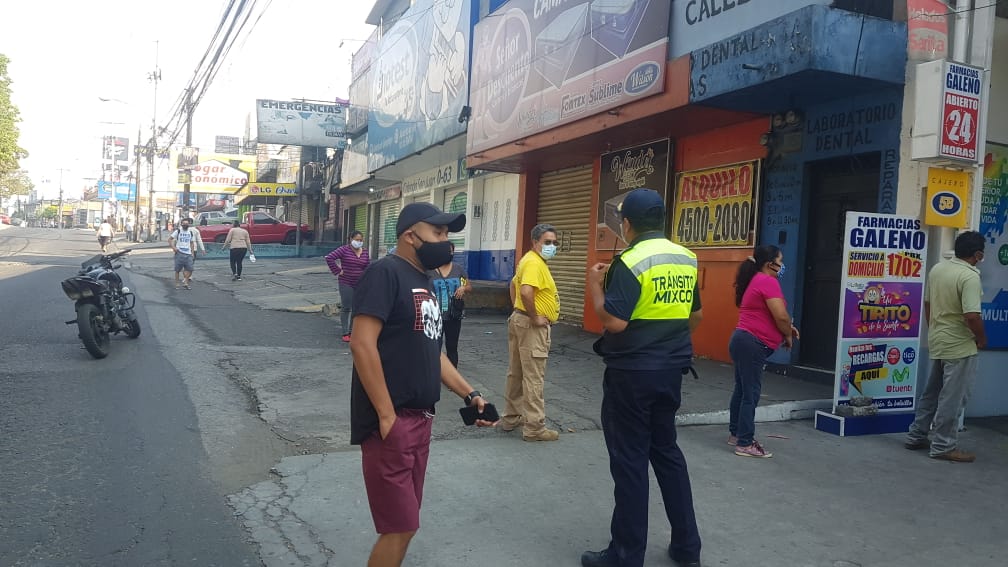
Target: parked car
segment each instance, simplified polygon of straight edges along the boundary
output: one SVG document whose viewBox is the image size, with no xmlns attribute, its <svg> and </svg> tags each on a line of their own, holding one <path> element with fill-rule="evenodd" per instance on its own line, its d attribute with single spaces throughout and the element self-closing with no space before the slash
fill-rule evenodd
<svg viewBox="0 0 1008 567">
<path fill-rule="evenodd" d="M 208 224 L 232 224 L 237 219 L 236 215 L 228 215 L 226 211 L 210 211 L 199 213 L 194 220 L 196 225 L 200 225 L 203 219 L 206 218 Z M 232 209 L 236 214 L 237 210 Z"/>
<path fill-rule="evenodd" d="M 11 223 L 11 219 L 8 215 L 4 214 L 0 214 L 0 224 L 5 224 L 10 225 Z"/>
<path fill-rule="evenodd" d="M 241 227 L 248 230 L 253 244 L 270 243 L 295 244 L 299 226 L 289 222 L 283 222 L 264 212 L 258 211 L 245 213 Z M 196 225 L 204 242 L 213 242 L 222 243 L 225 239 L 230 226 L 218 224 L 202 226 Z M 313 233 L 306 224 L 301 224 L 300 229 L 302 242 L 313 239 Z"/>
</svg>

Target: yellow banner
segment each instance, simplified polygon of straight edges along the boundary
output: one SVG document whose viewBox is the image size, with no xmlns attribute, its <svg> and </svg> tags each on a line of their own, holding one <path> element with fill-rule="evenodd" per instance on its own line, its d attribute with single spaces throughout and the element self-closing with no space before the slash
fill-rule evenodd
<svg viewBox="0 0 1008 567">
<path fill-rule="evenodd" d="M 672 231 L 672 240 L 687 247 L 752 247 L 754 240 L 754 224 L 757 216 L 759 173 L 759 161 L 738 164 L 708 169 L 684 172 L 677 175 L 675 204 Z"/>
<path fill-rule="evenodd" d="M 264 183 L 254 182 L 246 185 L 239 190 L 235 195 L 248 196 L 292 196 L 296 195 L 296 183 Z"/>
<path fill-rule="evenodd" d="M 171 169 L 178 181 L 175 191 L 183 191 L 182 185 L 187 182 L 191 184 L 190 193 L 228 194 L 236 192 L 244 185 L 255 181 L 257 156 L 253 155 L 233 154 L 201 153 L 188 155 L 179 149 L 173 149 L 170 153 Z"/>
<path fill-rule="evenodd" d="M 970 186 L 970 175 L 967 171 L 949 170 L 940 168 L 928 167 L 928 183 L 926 192 L 925 213 L 924 223 L 929 225 L 962 228 L 967 227 L 966 205 L 968 201 Z"/>
</svg>

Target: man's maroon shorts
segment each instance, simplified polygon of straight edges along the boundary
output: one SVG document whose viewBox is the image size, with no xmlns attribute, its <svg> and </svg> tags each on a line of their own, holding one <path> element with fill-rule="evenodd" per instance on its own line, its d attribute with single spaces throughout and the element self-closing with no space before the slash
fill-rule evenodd
<svg viewBox="0 0 1008 567">
<path fill-rule="evenodd" d="M 380 534 L 412 532 L 418 530 L 423 487 L 429 453 L 433 414 L 424 410 L 398 409 L 397 418 L 385 439 L 381 439 L 379 432 L 375 432 L 361 444 L 363 474 L 370 507 L 376 531 Z"/>
</svg>

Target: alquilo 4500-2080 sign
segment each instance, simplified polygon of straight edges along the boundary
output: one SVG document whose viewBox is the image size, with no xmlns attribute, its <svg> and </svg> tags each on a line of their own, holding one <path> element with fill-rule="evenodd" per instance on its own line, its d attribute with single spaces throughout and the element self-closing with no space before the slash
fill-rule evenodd
<svg viewBox="0 0 1008 567">
<path fill-rule="evenodd" d="M 753 222 L 756 217 L 758 200 L 759 161 L 754 161 L 720 167 L 680 173 L 677 177 L 672 233 L 672 240 L 687 247 L 745 247 L 753 245 Z"/>
</svg>

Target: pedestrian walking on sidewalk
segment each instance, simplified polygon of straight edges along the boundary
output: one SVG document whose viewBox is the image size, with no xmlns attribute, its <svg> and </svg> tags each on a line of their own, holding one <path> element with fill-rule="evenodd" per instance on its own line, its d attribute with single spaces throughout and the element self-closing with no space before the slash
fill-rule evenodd
<svg viewBox="0 0 1008 567">
<path fill-rule="evenodd" d="M 464 310 L 464 296 L 472 290 L 467 274 L 462 266 L 451 261 L 432 271 L 432 283 L 441 309 L 444 333 L 445 351 L 450 362 L 457 368 L 458 364 L 458 347 Z M 451 252 L 454 257 L 455 247 L 452 243 Z"/>
<path fill-rule="evenodd" d="M 441 351 L 442 314 L 431 288 L 430 271 L 449 262 L 448 232 L 464 229 L 465 215 L 444 213 L 430 203 L 411 203 L 402 209 L 397 220 L 397 253 L 374 262 L 362 276 L 354 300 L 354 338 L 350 344 L 353 360 L 351 391 L 351 443 L 361 446 L 363 476 L 373 521 L 379 536 L 369 558 L 368 567 L 400 566 L 410 542 L 418 528 L 435 404 L 439 401 L 442 384 L 482 413 L 486 404 L 480 393 L 473 390 Z M 491 422 L 479 420 L 479 426 L 494 426 Z"/>
<path fill-rule="evenodd" d="M 242 280 L 243 262 L 247 253 L 254 253 L 249 232 L 240 226 L 240 220 L 235 220 L 229 230 L 222 247 L 230 250 L 229 254 L 230 266 L 232 273 L 232 281 Z"/>
<path fill-rule="evenodd" d="M 112 217 L 109 217 L 100 224 L 97 230 L 97 235 L 101 250 L 103 254 L 107 253 L 108 246 L 114 237 L 114 229 L 112 223 Z"/>
<path fill-rule="evenodd" d="M 135 226 L 134 221 L 128 218 L 125 222 L 125 230 L 126 234 L 127 242 L 132 242 L 136 241 L 134 232 Z"/>
<path fill-rule="evenodd" d="M 755 413 L 761 394 L 762 379 L 767 359 L 778 347 L 790 348 L 800 334 L 792 323 L 779 281 L 785 269 L 782 252 L 777 246 L 766 245 L 755 248 L 752 255 L 739 265 L 735 281 L 735 303 L 739 309 L 738 324 L 730 339 L 729 351 L 734 367 L 735 385 L 729 404 L 729 445 L 733 446 L 736 455 L 763 458 L 773 457 L 755 438 Z"/>
<path fill-rule="evenodd" d="M 181 271 L 183 276 L 182 285 L 187 289 L 191 289 L 190 282 L 194 269 L 194 261 L 197 249 L 205 254 L 205 248 L 198 230 L 191 226 L 191 219 L 186 218 L 181 221 L 180 228 L 171 233 L 168 240 L 174 255 L 174 267 L 175 289 L 179 289 L 179 276 Z"/>
<path fill-rule="evenodd" d="M 636 189 L 628 193 L 619 208 L 622 236 L 629 246 L 609 265 L 599 263 L 588 270 L 588 289 L 594 311 L 604 326 L 604 334 L 593 346 L 605 363 L 601 417 L 614 485 L 614 505 L 609 546 L 600 552 L 585 551 L 581 559 L 583 567 L 642 567 L 647 546 L 649 489 L 648 462 L 653 467 L 671 528 L 668 556 L 679 566 L 700 567 L 701 542 L 696 522 L 686 460 L 677 442 L 675 415 L 681 404 L 682 375 L 692 366 L 693 349 L 691 335 L 702 319 L 696 254 L 664 237 L 665 207 L 661 194 L 649 189 Z"/>
<path fill-rule="evenodd" d="M 545 426 L 544 388 L 546 364 L 551 344 L 551 326 L 559 317 L 559 298 L 556 285 L 546 262 L 556 255 L 558 243 L 556 228 L 548 224 L 538 224 L 531 231 L 532 248 L 521 259 L 516 268 L 516 273 L 509 286 L 511 303 L 514 309 L 508 320 L 509 363 L 505 387 L 505 412 L 500 422 L 503 431 L 512 431 L 524 422 L 522 436 L 525 441 L 553 441 L 558 439 L 560 433 Z"/>
<path fill-rule="evenodd" d="M 985 238 L 975 230 L 961 233 L 956 239 L 954 246 L 955 258 L 943 261 L 933 267 L 927 277 L 924 303 L 925 317 L 928 323 L 928 345 L 932 364 L 927 384 L 916 408 L 915 419 L 910 428 L 904 445 L 910 450 L 929 449 L 930 458 L 959 462 L 974 462 L 975 455 L 958 449 L 958 417 L 966 405 L 975 382 L 978 349 L 986 348 L 987 341 L 981 314 L 982 289 L 978 264 L 984 261 Z"/>
<path fill-rule="evenodd" d="M 354 300 L 354 292 L 362 275 L 370 263 L 369 253 L 364 247 L 364 241 L 363 234 L 359 231 L 352 231 L 348 244 L 341 246 L 326 255 L 325 259 L 330 270 L 338 279 L 338 285 L 340 294 L 342 337 L 343 342 L 350 342 L 352 330 L 352 308 Z"/>
</svg>

